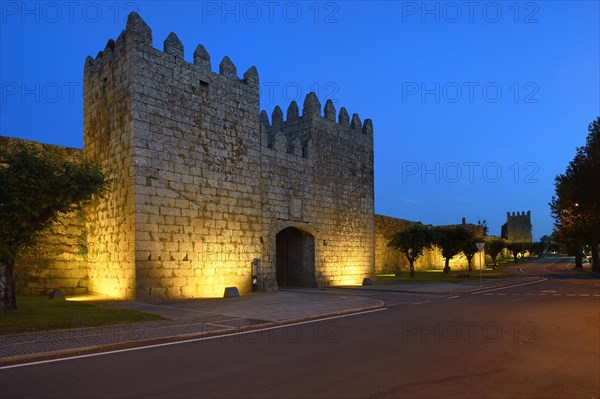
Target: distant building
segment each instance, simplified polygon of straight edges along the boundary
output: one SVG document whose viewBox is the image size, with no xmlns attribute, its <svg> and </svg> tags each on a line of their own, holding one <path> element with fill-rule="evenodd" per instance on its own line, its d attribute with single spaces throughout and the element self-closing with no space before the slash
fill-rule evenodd
<svg viewBox="0 0 600 399">
<path fill-rule="evenodd" d="M 532 242 L 532 232 L 531 215 L 530 211 L 524 212 L 507 212 L 507 222 L 501 226 L 501 236 L 509 242 Z"/>
</svg>

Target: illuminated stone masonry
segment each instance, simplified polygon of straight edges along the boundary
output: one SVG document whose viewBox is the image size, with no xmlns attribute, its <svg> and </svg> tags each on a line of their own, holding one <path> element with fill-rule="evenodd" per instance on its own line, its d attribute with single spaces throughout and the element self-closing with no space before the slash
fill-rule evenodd
<svg viewBox="0 0 600 399">
<path fill-rule="evenodd" d="M 113 186 L 106 198 L 98 202 L 88 211 L 89 291 L 116 297 L 132 299 L 222 296 L 225 286 L 237 286 L 242 293 L 250 291 L 254 274 L 259 290 L 292 285 L 312 286 L 359 283 L 374 272 L 373 128 L 370 120 L 363 121 L 341 108 L 338 116 L 330 100 L 322 107 L 314 93 L 307 95 L 300 114 L 297 103 L 290 103 L 286 117 L 278 106 L 270 117 L 259 109 L 259 77 L 253 66 L 240 79 L 232 62 L 227 56 L 219 63 L 219 73 L 212 72 L 210 56 L 201 44 L 194 52 L 194 63 L 185 62 L 183 45 L 173 32 L 165 39 L 162 52 L 153 48 L 151 28 L 136 14 L 132 12 L 121 35 L 94 58 L 86 59 L 84 77 L 84 157 L 100 163 L 113 176 Z"/>
<path fill-rule="evenodd" d="M 84 158 L 101 164 L 111 179 L 109 192 L 86 209 L 86 215 L 65 215 L 45 236 L 41 244 L 17 263 L 17 282 L 24 292 L 42 292 L 61 287 L 67 294 L 94 293 L 122 299 L 221 297 L 226 287 L 236 286 L 243 295 L 253 289 L 270 291 L 289 286 L 315 287 L 356 284 L 378 272 L 389 272 L 406 263 L 400 253 L 387 247 L 390 235 L 414 222 L 374 215 L 373 123 L 341 108 L 338 113 L 329 99 L 323 107 L 313 92 L 307 95 L 300 110 L 296 101 L 289 104 L 285 117 L 277 106 L 270 117 L 259 106 L 259 72 L 252 66 L 239 79 L 235 65 L 225 56 L 218 66 L 219 73 L 213 72 L 210 56 L 201 44 L 193 51 L 193 63 L 185 62 L 183 45 L 173 32 L 163 42 L 163 52 L 154 48 L 151 29 L 135 12 L 128 16 L 126 29 L 93 58 L 86 58 L 84 70 Z M 431 251 L 419 261 L 430 266 L 443 264 L 438 251 Z M 71 158 L 81 156 L 79 150 L 45 147 Z M 43 253 L 44 262 L 31 261 L 36 252 Z M 453 266 L 461 267 L 464 262 L 458 258 Z M 58 250 L 46 251 L 50 242 Z"/>
</svg>

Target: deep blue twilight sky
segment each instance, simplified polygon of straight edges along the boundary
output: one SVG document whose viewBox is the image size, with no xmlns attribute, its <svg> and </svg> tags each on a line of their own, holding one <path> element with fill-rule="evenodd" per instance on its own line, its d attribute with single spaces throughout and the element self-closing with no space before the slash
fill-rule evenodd
<svg viewBox="0 0 600 399">
<path fill-rule="evenodd" d="M 235 62 L 240 77 L 249 66 L 257 66 L 261 81 L 261 108 L 270 113 L 278 103 L 285 110 L 292 99 L 301 103 L 308 91 L 316 91 L 323 105 L 328 97 L 336 104 L 373 121 L 375 132 L 375 212 L 431 224 L 458 224 L 464 215 L 471 222 L 487 219 L 491 234 L 499 235 L 507 211 L 531 210 L 535 240 L 552 230 L 548 204 L 553 193 L 553 177 L 563 171 L 587 136 L 587 125 L 600 114 L 600 61 L 599 1 L 569 1 L 379 2 L 339 1 L 324 2 L 266 1 L 248 2 L 106 1 L 38 2 L 2 1 L 0 66 L 1 96 L 0 134 L 55 144 L 82 148 L 82 76 L 85 57 L 104 49 L 107 40 L 118 36 L 130 11 L 136 10 L 153 30 L 154 46 L 160 49 L 166 36 L 173 30 L 185 45 L 185 57 L 189 62 L 199 42 L 210 52 L 214 71 L 225 54 Z"/>
</svg>

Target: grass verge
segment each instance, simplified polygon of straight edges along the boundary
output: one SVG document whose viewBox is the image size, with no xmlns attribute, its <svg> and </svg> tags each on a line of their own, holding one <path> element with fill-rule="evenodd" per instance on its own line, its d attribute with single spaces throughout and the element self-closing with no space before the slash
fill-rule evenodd
<svg viewBox="0 0 600 399">
<path fill-rule="evenodd" d="M 403 270 L 401 276 L 396 276 L 392 274 L 381 274 L 376 276 L 376 282 L 436 282 L 457 283 L 461 283 L 469 281 L 479 280 L 479 270 L 474 270 L 470 272 L 466 270 L 452 270 L 447 274 L 440 270 L 415 271 L 415 278 L 410 278 L 410 272 Z M 504 271 L 499 267 L 497 270 L 483 269 L 481 274 L 483 278 L 489 279 L 492 278 L 503 278 L 515 276 Z M 466 275 L 468 274 L 470 278 L 458 278 L 457 275 Z"/>
<path fill-rule="evenodd" d="M 93 327 L 116 324 L 150 321 L 163 319 L 160 315 L 125 309 L 105 308 L 88 303 L 60 300 L 51 300 L 44 296 L 28 296 L 17 296 L 17 310 L 13 312 L 0 313 L 0 335 L 77 328 Z"/>
</svg>

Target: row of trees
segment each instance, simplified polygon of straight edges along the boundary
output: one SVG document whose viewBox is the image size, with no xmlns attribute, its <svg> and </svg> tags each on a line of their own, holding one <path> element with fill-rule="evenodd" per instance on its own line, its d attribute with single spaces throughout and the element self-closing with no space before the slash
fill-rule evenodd
<svg viewBox="0 0 600 399">
<path fill-rule="evenodd" d="M 523 259 L 528 252 L 531 255 L 535 255 L 538 257 L 545 257 L 549 250 L 551 245 L 549 236 L 543 236 L 539 242 L 510 242 L 505 244 L 504 248 L 508 249 L 513 257 L 514 263 L 518 263 L 519 254 Z"/>
<path fill-rule="evenodd" d="M 532 243 L 510 242 L 497 238 L 489 239 L 476 235 L 473 230 L 461 225 L 455 226 L 425 226 L 421 224 L 416 224 L 405 230 L 394 233 L 387 245 L 398 250 L 408 259 L 411 279 L 415 276 L 414 263 L 423 255 L 425 251 L 434 247 L 438 247 L 445 260 L 444 272 L 449 274 L 450 270 L 449 262 L 453 257 L 462 253 L 467 260 L 469 272 L 472 270 L 472 259 L 478 251 L 477 242 L 485 242 L 485 252 L 492 258 L 494 270 L 497 266 L 497 259 L 504 249 L 508 248 L 517 264 L 519 256 L 523 257 L 527 252 L 542 257 L 547 253 L 550 245 L 550 238 L 546 235 L 538 242 Z"/>
<path fill-rule="evenodd" d="M 388 246 L 399 250 L 407 259 L 409 263 L 410 273 L 412 279 L 415 275 L 414 265 L 417 259 L 422 256 L 425 251 L 435 246 L 439 248 L 445 260 L 444 272 L 449 274 L 450 270 L 449 261 L 458 254 L 463 253 L 467 260 L 470 271 L 473 257 L 478 251 L 476 243 L 483 241 L 483 237 L 476 235 L 473 230 L 461 225 L 457 226 L 441 226 L 433 227 L 420 224 L 416 224 L 405 230 L 395 233 L 388 242 Z"/>
<path fill-rule="evenodd" d="M 568 165 L 565 172 L 555 177 L 555 193 L 550 204 L 552 214 L 555 220 L 553 238 L 566 246 L 571 255 L 575 255 L 576 267 L 582 268 L 582 261 L 583 249 L 588 246 L 591 250 L 592 260 L 592 270 L 600 271 L 599 251 L 600 241 L 600 116 L 588 126 L 588 134 L 585 146 L 577 148 L 575 157 Z"/>
</svg>

